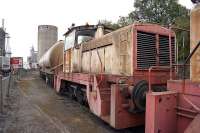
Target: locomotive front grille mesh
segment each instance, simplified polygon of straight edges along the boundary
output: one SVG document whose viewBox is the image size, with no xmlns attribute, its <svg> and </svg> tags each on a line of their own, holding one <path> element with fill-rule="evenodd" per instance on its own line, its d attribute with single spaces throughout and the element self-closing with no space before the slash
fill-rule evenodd
<svg viewBox="0 0 200 133">
<path fill-rule="evenodd" d="M 138 32 L 137 35 L 137 67 L 140 69 L 146 69 L 150 67 L 151 66 L 156 66 L 156 36 L 157 35 L 143 32 Z"/>
<path fill-rule="evenodd" d="M 138 31 L 137 34 L 137 68 L 140 69 L 147 69 L 151 66 L 157 66 L 155 65 L 164 66 L 169 66 L 170 64 L 170 52 L 169 41 L 169 37 L 167 36 L 159 35 L 159 49 L 156 48 L 156 34 L 147 33 Z M 171 39 L 172 57 L 172 63 L 175 63 L 175 39 L 173 36 Z M 158 56 L 158 59 L 160 60 L 157 60 L 156 56 Z M 157 55 L 158 51 L 160 53 Z"/>
<path fill-rule="evenodd" d="M 176 51 L 175 46 L 175 38 L 173 36 L 171 40 L 172 52 L 172 63 L 175 64 L 175 51 L 176 53 L 175 49 Z"/>
<path fill-rule="evenodd" d="M 169 37 L 167 36 L 161 36 L 160 34 L 159 39 L 159 65 L 162 66 L 169 66 L 170 64 L 170 52 L 169 41 Z M 172 61 L 174 64 L 175 60 L 175 40 L 173 36 L 171 40 L 172 56 Z"/>
</svg>

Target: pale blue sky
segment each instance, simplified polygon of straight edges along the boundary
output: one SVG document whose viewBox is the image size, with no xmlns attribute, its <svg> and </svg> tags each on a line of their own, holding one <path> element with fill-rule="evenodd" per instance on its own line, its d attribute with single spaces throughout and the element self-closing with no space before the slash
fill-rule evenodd
<svg viewBox="0 0 200 133">
<path fill-rule="evenodd" d="M 41 24 L 48 24 L 57 26 L 59 34 L 59 39 L 63 39 L 62 35 L 71 24 L 72 23 L 76 23 L 76 25 L 84 24 L 87 22 L 90 24 L 96 24 L 100 20 L 105 19 L 110 20 L 115 22 L 121 16 L 126 16 L 129 12 L 133 10 L 133 6 L 134 0 L 0 0 L 1 5 L 0 12 L 0 19 L 5 17 L 5 25 L 11 37 L 10 43 L 13 55 L 14 56 L 21 56 L 25 58 L 29 55 L 30 46 L 34 45 L 35 48 L 37 48 L 37 26 Z M 192 8 L 192 3 L 188 0 L 179 0 L 180 3 L 188 8 Z"/>
</svg>

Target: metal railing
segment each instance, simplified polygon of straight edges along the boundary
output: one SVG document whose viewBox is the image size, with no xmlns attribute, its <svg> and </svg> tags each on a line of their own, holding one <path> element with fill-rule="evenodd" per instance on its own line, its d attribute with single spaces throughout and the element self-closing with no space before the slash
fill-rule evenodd
<svg viewBox="0 0 200 133">
<path fill-rule="evenodd" d="M 4 106 L 7 104 L 3 101 L 5 101 L 5 99 L 10 97 L 10 91 L 12 80 L 12 74 L 10 73 L 8 77 L 4 77 L 3 75 L 0 75 L 0 116 L 4 116 L 5 115 Z"/>
<path fill-rule="evenodd" d="M 174 67 L 183 67 L 183 93 L 185 89 L 185 88 L 186 70 L 185 72 L 186 67 L 191 66 L 187 64 L 189 63 L 187 62 L 189 62 L 191 58 L 200 46 L 200 40 L 199 42 L 192 51 L 186 59 L 183 64 L 173 64 L 170 66 L 151 66 L 149 69 L 149 78 L 148 76 L 149 82 L 148 81 L 149 85 L 149 92 L 151 92 L 151 72 L 155 70 L 170 70 L 170 78 L 171 80 L 173 76 L 172 75 L 174 74 L 172 74 Z"/>
</svg>

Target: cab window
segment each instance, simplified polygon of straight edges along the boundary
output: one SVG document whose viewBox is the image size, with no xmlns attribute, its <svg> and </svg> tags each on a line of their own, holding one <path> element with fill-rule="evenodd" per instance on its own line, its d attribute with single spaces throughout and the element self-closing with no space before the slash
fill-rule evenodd
<svg viewBox="0 0 200 133">
<path fill-rule="evenodd" d="M 75 38 L 76 42 L 75 44 L 77 45 L 88 41 L 93 39 L 95 32 L 95 30 L 80 30 L 76 32 L 76 40 Z"/>
<path fill-rule="evenodd" d="M 77 44 L 80 44 L 88 41 L 92 39 L 93 37 L 92 36 L 84 35 L 79 35 L 77 40 Z"/>
<path fill-rule="evenodd" d="M 65 37 L 65 50 L 66 50 L 73 47 L 75 43 L 75 31 L 73 31 Z"/>
</svg>

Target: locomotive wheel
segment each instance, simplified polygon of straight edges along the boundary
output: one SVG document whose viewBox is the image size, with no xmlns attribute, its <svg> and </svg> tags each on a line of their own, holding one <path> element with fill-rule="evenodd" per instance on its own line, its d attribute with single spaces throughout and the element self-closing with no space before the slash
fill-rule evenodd
<svg viewBox="0 0 200 133">
<path fill-rule="evenodd" d="M 84 93 L 79 87 L 76 91 L 76 97 L 78 102 L 83 105 L 84 103 Z"/>
<path fill-rule="evenodd" d="M 148 90 L 148 82 L 144 80 L 143 80 L 139 82 L 135 85 L 135 86 L 132 93 L 132 99 L 136 106 L 140 111 L 145 111 L 146 103 L 146 94 Z M 152 89 L 153 92 L 162 92 L 167 91 L 166 87 L 162 86 L 153 86 Z"/>
<path fill-rule="evenodd" d="M 132 99 L 136 106 L 140 111 L 145 111 L 146 103 L 146 94 L 148 90 L 148 85 L 147 81 L 143 80 L 139 82 L 138 82 L 134 88 L 132 95 Z"/>
</svg>

